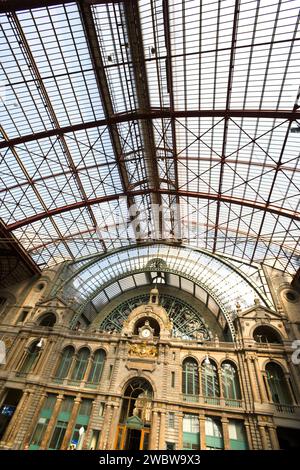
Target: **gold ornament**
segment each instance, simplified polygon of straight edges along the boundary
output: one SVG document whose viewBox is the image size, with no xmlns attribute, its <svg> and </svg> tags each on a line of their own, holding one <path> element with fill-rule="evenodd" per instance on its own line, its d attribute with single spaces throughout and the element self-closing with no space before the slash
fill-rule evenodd
<svg viewBox="0 0 300 470">
<path fill-rule="evenodd" d="M 141 344 L 134 344 L 130 346 L 129 350 L 129 354 L 130 356 L 147 357 L 153 357 L 157 356 L 157 349 L 155 346 L 147 345 L 145 342 Z"/>
</svg>

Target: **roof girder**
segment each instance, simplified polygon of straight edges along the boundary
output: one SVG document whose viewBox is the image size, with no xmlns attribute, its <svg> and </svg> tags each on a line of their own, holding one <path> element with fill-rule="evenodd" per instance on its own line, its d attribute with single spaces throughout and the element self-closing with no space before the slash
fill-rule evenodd
<svg viewBox="0 0 300 470">
<path fill-rule="evenodd" d="M 111 125 L 119 123 L 140 120 L 149 120 L 163 118 L 186 118 L 209 117 L 233 117 L 248 118 L 271 119 L 279 119 L 291 121 L 295 121 L 300 118 L 300 111 L 276 110 L 228 110 L 201 110 L 177 110 L 173 112 L 170 110 L 152 110 L 148 112 L 138 112 L 122 114 L 114 114 L 114 116 L 108 118 L 67 126 L 63 126 L 58 129 L 53 129 L 10 139 L 4 142 L 0 142 L 0 149 L 15 146 L 24 143 L 63 134 L 76 132 L 82 130 Z"/>
<path fill-rule="evenodd" d="M 133 191 L 106 196 L 89 199 L 88 201 L 79 201 L 75 203 L 50 210 L 31 216 L 27 218 L 8 225 L 8 229 L 12 231 L 29 224 L 48 217 L 87 206 L 91 206 L 95 204 L 112 201 L 123 197 L 136 196 L 157 192 L 161 195 L 169 195 L 205 199 L 213 201 L 220 201 L 226 203 L 249 207 L 258 210 L 266 211 L 278 215 L 286 217 L 300 222 L 300 214 L 292 211 L 283 210 L 279 207 L 269 205 L 267 208 L 261 203 L 243 199 L 239 199 L 234 197 L 222 195 L 188 191 L 179 190 L 175 191 L 164 189 L 154 190 L 152 189 Z"/>
</svg>

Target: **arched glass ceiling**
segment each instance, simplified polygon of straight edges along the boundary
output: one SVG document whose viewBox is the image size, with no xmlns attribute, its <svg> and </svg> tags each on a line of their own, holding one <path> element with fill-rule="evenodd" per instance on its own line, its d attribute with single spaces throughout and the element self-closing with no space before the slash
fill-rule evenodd
<svg viewBox="0 0 300 470">
<path fill-rule="evenodd" d="M 237 257 L 247 262 L 260 262 L 294 274 L 300 264 L 299 240 L 300 232 L 299 191 L 300 186 L 299 133 L 290 132 L 297 128 L 300 66 L 299 0 L 221 0 L 133 0 L 129 2 L 90 1 L 12 0 L 1 4 L 1 33 L 2 55 L 1 98 L 0 217 L 39 266 L 43 267 L 137 243 L 138 228 L 143 229 L 142 239 L 180 239 L 191 245 L 217 253 Z M 134 227 L 129 222 L 128 208 L 137 208 L 139 227 Z M 157 219 L 151 207 L 160 204 L 164 215 Z"/>
<path fill-rule="evenodd" d="M 254 298 L 259 296 L 263 304 L 272 306 L 270 295 L 262 272 L 257 268 L 248 265 L 238 266 L 233 262 L 187 247 L 181 247 L 163 244 L 150 245 L 138 246 L 118 250 L 112 254 L 100 257 L 96 257 L 72 264 L 66 268 L 63 274 L 65 281 L 57 283 L 57 288 L 52 294 L 57 294 L 66 299 L 72 299 L 78 312 L 74 318 L 74 322 L 81 315 L 88 303 L 92 301 L 105 289 L 109 290 L 110 285 L 134 273 L 154 272 L 153 266 L 148 262 L 158 258 L 164 261 L 165 265 L 162 271 L 182 276 L 187 279 L 202 287 L 217 303 L 229 322 L 236 309 L 236 303 L 239 302 L 244 309 L 254 304 Z"/>
</svg>

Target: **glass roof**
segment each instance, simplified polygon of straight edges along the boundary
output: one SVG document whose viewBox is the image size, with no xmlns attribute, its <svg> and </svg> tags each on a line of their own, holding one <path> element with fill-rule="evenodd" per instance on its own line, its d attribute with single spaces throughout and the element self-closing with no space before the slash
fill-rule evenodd
<svg viewBox="0 0 300 470">
<path fill-rule="evenodd" d="M 151 283 L 145 274 L 147 272 L 154 274 L 153 260 L 159 260 L 161 267 L 156 269 L 168 274 L 167 284 L 185 290 L 206 303 L 208 302 L 207 293 L 204 300 L 203 294 L 207 292 L 211 299 L 210 304 L 215 303 L 225 316 L 230 324 L 236 311 L 237 301 L 244 310 L 254 305 L 255 298 L 259 298 L 263 306 L 274 308 L 264 273 L 261 268 L 217 256 L 213 256 L 209 253 L 188 247 L 160 243 L 133 247 L 116 250 L 109 255 L 98 256 L 72 263 L 66 266 L 60 280 L 56 285 L 51 295 L 59 294 L 60 297 L 72 303 L 77 312 L 76 319 L 83 313 L 91 320 L 103 306 L 121 293 L 139 286 Z M 180 286 L 177 278 L 181 277 Z"/>
<path fill-rule="evenodd" d="M 1 7 L 1 45 L 0 218 L 41 269 L 68 260 L 104 253 L 142 241 L 174 241 L 249 263 L 261 263 L 294 274 L 300 265 L 299 237 L 300 233 L 299 193 L 300 183 L 299 133 L 290 131 L 298 128 L 300 45 L 298 0 L 225 0 L 221 1 L 201 0 L 143 0 L 108 2 L 36 0 L 32 2 L 14 0 Z"/>
</svg>

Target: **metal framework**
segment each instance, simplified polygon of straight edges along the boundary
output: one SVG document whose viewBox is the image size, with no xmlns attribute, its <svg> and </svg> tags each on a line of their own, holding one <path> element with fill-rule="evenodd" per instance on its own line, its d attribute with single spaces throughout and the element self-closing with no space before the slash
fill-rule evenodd
<svg viewBox="0 0 300 470">
<path fill-rule="evenodd" d="M 165 308 L 170 319 L 173 323 L 173 333 L 174 337 L 180 337 L 184 339 L 196 339 L 201 333 L 201 338 L 205 340 L 209 340 L 213 339 L 212 334 L 202 318 L 199 314 L 199 311 L 180 299 L 170 295 L 165 294 L 160 296 L 160 304 Z M 147 303 L 150 295 L 144 294 L 145 295 L 136 296 L 128 300 L 123 302 L 119 305 L 103 320 L 99 326 L 99 330 L 111 331 L 115 331 L 119 332 L 122 328 L 123 324 L 127 319 L 132 310 L 138 306 Z"/>
<path fill-rule="evenodd" d="M 269 288 L 263 270 L 260 266 L 256 266 L 232 259 L 224 259 L 224 257 L 201 250 L 180 245 L 175 246 L 171 243 L 142 243 L 135 246 L 121 248 L 110 253 L 86 258 L 66 265 L 51 293 L 51 297 L 59 297 L 69 302 L 75 312 L 70 324 L 73 329 L 82 318 L 91 323 L 105 305 L 126 291 L 156 282 L 152 280 L 163 275 L 165 284 L 174 288 L 186 291 L 203 302 L 217 314 L 222 316 L 234 337 L 234 328 L 232 320 L 236 314 L 236 307 L 237 301 L 244 309 L 252 306 L 256 297 L 260 299 L 261 304 L 270 308 L 274 308 Z"/>
<path fill-rule="evenodd" d="M 235 0 L 212 1 L 146 0 L 121 1 L 89 0 L 68 1 L 44 0 L 25 1 L 13 0 L 0 4 L 2 53 L 0 167 L 0 216 L 8 230 L 41 268 L 66 260 L 71 260 L 132 245 L 148 239 L 154 242 L 163 239 L 175 243 L 183 243 L 225 256 L 232 256 L 248 263 L 257 262 L 295 274 L 300 266 L 299 238 L 300 234 L 299 190 L 300 186 L 299 134 L 291 131 L 300 117 L 298 72 L 300 64 L 299 5 L 298 0 Z M 160 206 L 160 210 L 154 214 L 153 206 Z"/>
</svg>

